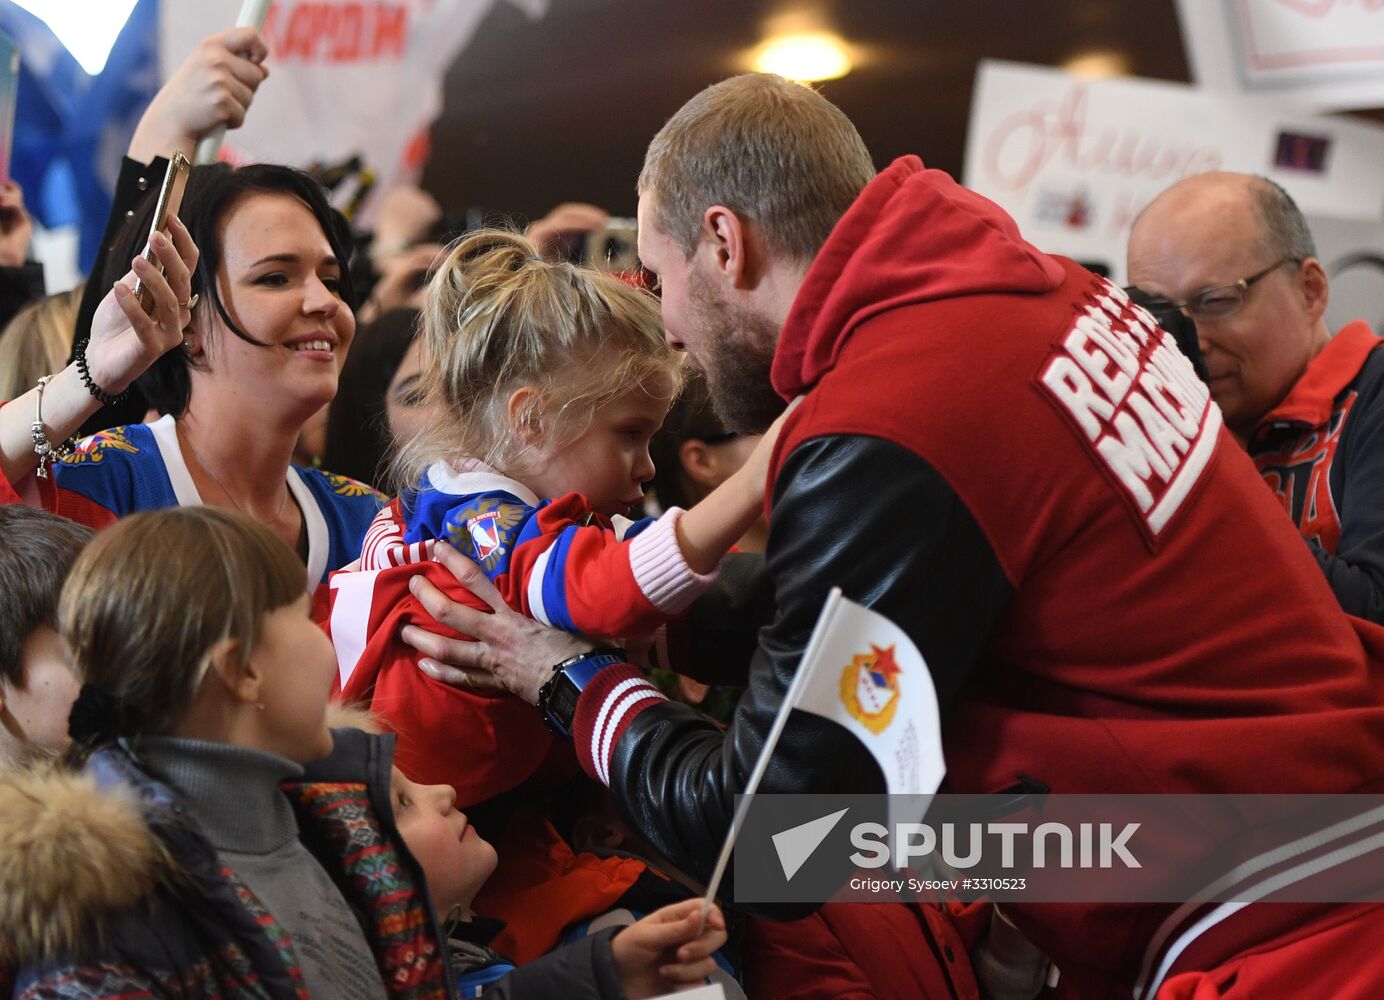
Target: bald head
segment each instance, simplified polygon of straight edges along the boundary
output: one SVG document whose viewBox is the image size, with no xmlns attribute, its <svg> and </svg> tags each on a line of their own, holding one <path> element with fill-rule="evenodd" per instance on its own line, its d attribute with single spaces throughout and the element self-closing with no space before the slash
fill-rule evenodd
<svg viewBox="0 0 1384 1000">
<path fill-rule="evenodd" d="M 1155 227 L 1142 225 L 1146 219 L 1160 220 L 1164 214 L 1180 216 L 1190 213 L 1205 213 L 1212 217 L 1224 211 L 1243 222 L 1247 214 L 1253 218 L 1255 235 L 1266 257 L 1302 260 L 1316 256 L 1316 249 L 1306 219 L 1290 195 L 1279 184 L 1260 176 L 1231 172 L 1209 172 L 1188 177 L 1164 190 L 1135 218 L 1130 237 L 1130 258 L 1135 256 L 1135 243 Z"/>
<path fill-rule="evenodd" d="M 1232 429 L 1245 440 L 1261 418 L 1286 397 L 1311 360 L 1331 338 L 1324 319 L 1328 284 L 1302 213 L 1283 189 L 1265 178 L 1219 171 L 1185 178 L 1158 195 L 1136 219 L 1128 243 L 1128 281 L 1155 297 L 1189 305 L 1186 310 L 1196 323 L 1199 345 L 1206 363 L 1211 391 Z"/>
</svg>

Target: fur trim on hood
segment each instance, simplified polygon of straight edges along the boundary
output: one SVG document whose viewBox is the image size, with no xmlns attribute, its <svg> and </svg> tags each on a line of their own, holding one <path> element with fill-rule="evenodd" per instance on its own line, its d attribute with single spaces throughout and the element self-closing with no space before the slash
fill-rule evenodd
<svg viewBox="0 0 1384 1000">
<path fill-rule="evenodd" d="M 330 729 L 355 729 L 368 733 L 378 735 L 387 731 L 379 717 L 363 706 L 342 702 L 330 702 L 327 709 L 327 722 Z"/>
<path fill-rule="evenodd" d="M 165 851 L 150 831 L 134 796 L 123 788 L 99 788 L 93 777 L 49 766 L 0 776 L 0 964 L 26 965 L 79 949 L 95 920 L 131 906 L 151 892 L 172 864 Z"/>
</svg>

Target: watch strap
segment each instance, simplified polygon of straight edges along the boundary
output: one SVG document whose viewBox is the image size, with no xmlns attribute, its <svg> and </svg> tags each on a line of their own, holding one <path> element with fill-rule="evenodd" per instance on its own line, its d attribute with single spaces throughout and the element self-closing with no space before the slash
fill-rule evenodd
<svg viewBox="0 0 1384 1000">
<path fill-rule="evenodd" d="M 560 735 L 570 735 L 576 700 L 589 682 L 605 668 L 626 662 L 623 652 L 610 649 L 595 649 L 556 664 L 548 681 L 539 689 L 537 707 L 549 728 Z M 567 697 L 559 696 L 559 688 L 564 689 L 561 693 Z"/>
<path fill-rule="evenodd" d="M 624 653 L 610 650 L 599 650 L 585 656 L 573 664 L 560 670 L 573 682 L 578 691 L 584 690 L 592 678 L 604 668 L 614 664 L 627 662 Z"/>
</svg>

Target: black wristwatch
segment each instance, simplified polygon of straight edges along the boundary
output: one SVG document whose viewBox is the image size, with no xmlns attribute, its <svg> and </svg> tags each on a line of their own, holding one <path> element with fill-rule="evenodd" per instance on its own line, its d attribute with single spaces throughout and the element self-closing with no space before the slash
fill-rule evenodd
<svg viewBox="0 0 1384 1000">
<path fill-rule="evenodd" d="M 549 728 L 556 734 L 566 737 L 570 737 L 578 700 L 582 691 L 599 672 L 612 665 L 627 662 L 626 654 L 612 649 L 596 649 L 571 658 L 556 665 L 550 678 L 539 690 L 537 707 Z"/>
</svg>

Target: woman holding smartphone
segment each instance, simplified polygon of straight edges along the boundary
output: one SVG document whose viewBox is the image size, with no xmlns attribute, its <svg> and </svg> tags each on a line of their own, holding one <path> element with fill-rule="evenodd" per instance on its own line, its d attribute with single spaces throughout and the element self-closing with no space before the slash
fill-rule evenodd
<svg viewBox="0 0 1384 1000">
<path fill-rule="evenodd" d="M 150 231 L 158 191 L 124 225 L 108 258 L 106 282 L 121 275 L 96 311 L 91 338 L 72 365 L 0 409 L 0 501 L 22 500 L 97 528 L 135 510 L 204 503 L 237 510 L 264 524 L 296 550 L 306 566 L 309 590 L 358 554 L 361 539 L 383 498 L 361 483 L 291 464 L 294 443 L 303 424 L 335 395 L 339 371 L 355 331 L 347 266 L 348 235 L 314 180 L 286 166 L 256 165 L 235 170 L 221 164 L 193 169 L 178 216 L 147 240 L 155 265 L 140 256 Z M 72 447 L 68 438 L 101 404 L 107 404 L 136 381 L 160 417 L 150 423 L 111 428 Z M 137 280 L 147 289 L 148 313 L 131 290 Z"/>
</svg>

